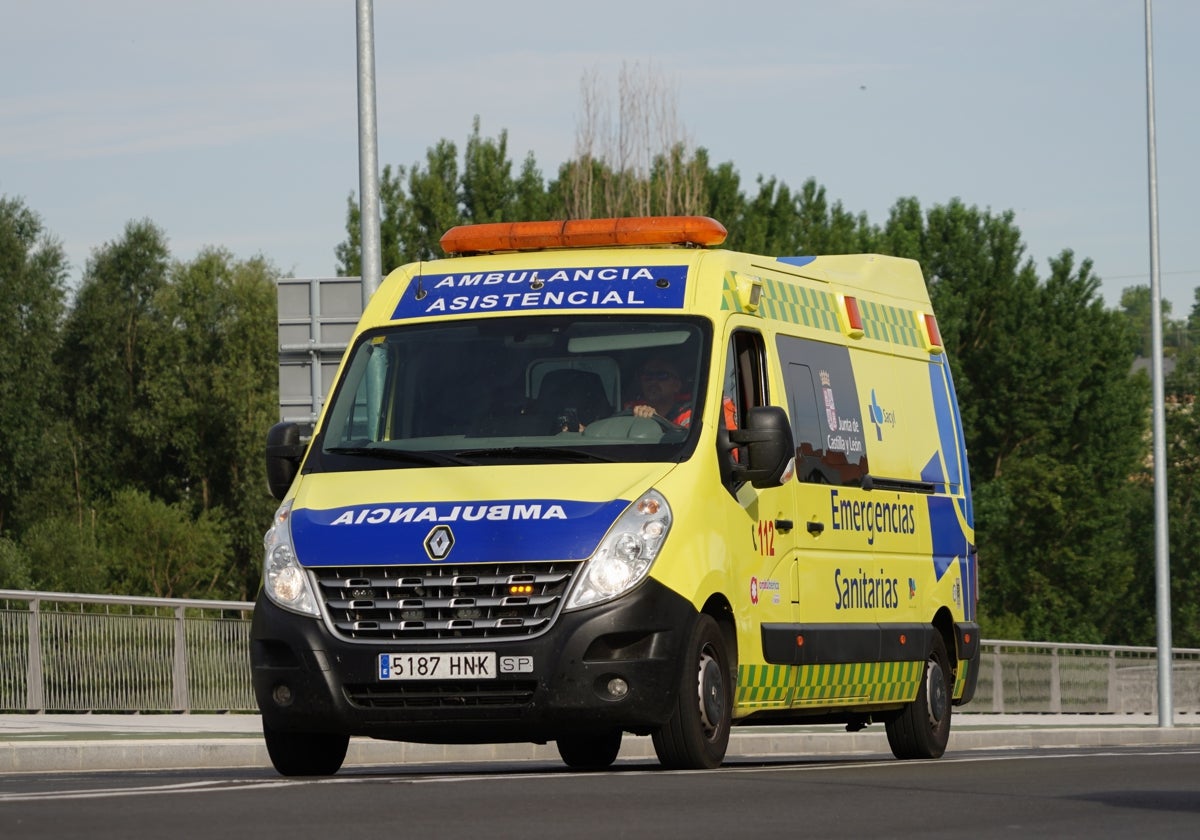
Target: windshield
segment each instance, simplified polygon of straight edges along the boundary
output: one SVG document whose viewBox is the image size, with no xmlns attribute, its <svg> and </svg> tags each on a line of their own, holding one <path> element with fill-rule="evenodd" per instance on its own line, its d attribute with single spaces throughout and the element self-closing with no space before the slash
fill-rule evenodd
<svg viewBox="0 0 1200 840">
<path fill-rule="evenodd" d="M 423 325 L 403 325 L 366 334 L 354 349 L 318 437 L 307 471 L 533 462 L 682 460 L 692 451 L 700 412 L 711 333 L 704 320 L 681 318 L 619 318 L 603 315 L 574 317 L 515 317 Z"/>
</svg>

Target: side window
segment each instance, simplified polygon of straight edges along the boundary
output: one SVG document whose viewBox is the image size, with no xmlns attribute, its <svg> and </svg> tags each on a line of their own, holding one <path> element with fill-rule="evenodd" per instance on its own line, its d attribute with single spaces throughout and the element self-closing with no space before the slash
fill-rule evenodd
<svg viewBox="0 0 1200 840">
<path fill-rule="evenodd" d="M 739 427 L 751 407 L 768 405 L 768 395 L 764 346 L 762 338 L 757 332 L 739 331 L 732 335 L 726 362 L 723 392 L 727 407 L 725 413 L 728 419 L 731 413 L 733 422 Z"/>
<path fill-rule="evenodd" d="M 792 362 L 786 365 L 784 371 L 785 386 L 787 393 L 789 411 L 798 458 L 812 457 L 816 450 L 823 448 L 823 437 L 819 423 L 817 396 L 811 366 Z"/>
<path fill-rule="evenodd" d="M 780 335 L 777 339 L 796 450 L 796 476 L 799 481 L 854 486 L 860 485 L 868 472 L 865 435 L 853 372 L 847 348 Z"/>
</svg>

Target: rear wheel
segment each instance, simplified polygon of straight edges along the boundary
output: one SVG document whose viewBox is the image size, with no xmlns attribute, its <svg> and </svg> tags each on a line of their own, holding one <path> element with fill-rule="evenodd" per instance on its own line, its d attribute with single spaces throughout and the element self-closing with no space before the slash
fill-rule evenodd
<svg viewBox="0 0 1200 840">
<path fill-rule="evenodd" d="M 310 776 L 333 775 L 340 769 L 348 748 L 349 736 L 329 733 L 304 733 L 275 730 L 264 723 L 263 730 L 268 753 L 275 769 L 283 776 Z"/>
<path fill-rule="evenodd" d="M 732 705 L 732 686 L 729 677 L 729 660 L 724 637 L 717 622 L 710 616 L 701 614 L 693 626 L 685 652 L 684 666 L 676 694 L 675 708 L 670 718 L 652 737 L 656 753 L 662 766 L 669 769 L 710 769 L 720 766 L 726 753 L 730 732 Z"/>
<path fill-rule="evenodd" d="M 887 737 L 894 756 L 900 759 L 929 759 L 942 757 L 948 742 L 951 723 L 951 692 L 949 658 L 941 634 L 935 631 L 932 645 L 927 657 L 921 682 L 916 699 L 886 723 Z"/>
<path fill-rule="evenodd" d="M 601 770 L 610 766 L 615 760 L 619 752 L 623 734 L 619 729 L 611 732 L 597 734 L 575 735 L 557 739 L 556 745 L 561 758 L 568 767 L 577 770 Z"/>
</svg>

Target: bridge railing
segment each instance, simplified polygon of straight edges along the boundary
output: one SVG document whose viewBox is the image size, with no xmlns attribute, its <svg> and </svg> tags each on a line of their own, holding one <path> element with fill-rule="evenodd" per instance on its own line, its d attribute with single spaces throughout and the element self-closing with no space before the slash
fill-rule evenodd
<svg viewBox="0 0 1200 840">
<path fill-rule="evenodd" d="M 0 590 L 0 712 L 181 712 L 254 711 L 256 707 L 250 682 L 249 636 L 252 602 L 166 599 Z M 984 640 L 976 696 L 964 711 L 999 713 L 1155 713 L 1157 706 L 1157 650 L 1152 647 Z M 1200 649 L 1174 649 L 1172 675 L 1174 710 L 1184 713 L 1200 712 Z"/>
<path fill-rule="evenodd" d="M 186 712 L 252 710 L 256 708 L 251 686 L 248 647 L 252 602 L 167 599 L 0 590 L 0 711 L 163 711 Z"/>
<path fill-rule="evenodd" d="M 1156 648 L 1146 647 L 991 640 L 981 641 L 982 653 L 977 693 L 967 709 L 974 712 L 1015 713 L 1155 713 L 1158 705 L 1158 657 Z M 1174 648 L 1172 652 L 1172 699 L 1174 711 L 1184 713 L 1200 713 L 1200 649 Z"/>
</svg>

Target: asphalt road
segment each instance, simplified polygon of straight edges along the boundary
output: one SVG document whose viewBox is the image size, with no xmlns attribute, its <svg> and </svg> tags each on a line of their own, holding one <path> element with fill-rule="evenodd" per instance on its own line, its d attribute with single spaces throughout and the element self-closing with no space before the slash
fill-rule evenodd
<svg viewBox="0 0 1200 840">
<path fill-rule="evenodd" d="M 351 768 L 334 777 L 311 780 L 282 779 L 267 769 L 14 774 L 0 776 L 0 836 L 7 838 L 89 838 L 168 837 L 178 840 L 213 837 L 296 838 L 565 838 L 786 837 L 924 838 L 1192 838 L 1200 836 L 1200 748 L 1193 746 L 1128 747 L 970 751 L 927 762 L 899 762 L 884 754 L 809 760 L 734 760 L 714 772 L 665 772 L 651 761 L 622 759 L 607 773 L 571 773 L 555 762 L 530 761 L 476 765 L 437 764 Z"/>
</svg>

